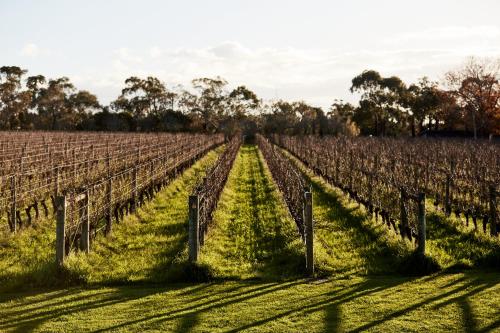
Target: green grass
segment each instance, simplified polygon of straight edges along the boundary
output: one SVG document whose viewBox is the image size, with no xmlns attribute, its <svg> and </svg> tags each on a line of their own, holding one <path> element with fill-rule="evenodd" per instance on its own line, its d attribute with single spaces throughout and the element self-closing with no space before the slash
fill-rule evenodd
<svg viewBox="0 0 500 333">
<path fill-rule="evenodd" d="M 14 234 L 7 231 L 0 233 L 0 291 L 7 290 L 14 288 L 30 288 L 36 286 L 44 286 L 57 284 L 59 281 L 55 264 L 55 221 L 49 215 L 49 218 L 40 220 L 32 227 L 21 230 Z"/>
<path fill-rule="evenodd" d="M 90 255 L 74 254 L 68 258 L 63 275 L 56 274 L 54 262 L 54 224 L 48 220 L 15 236 L 4 234 L 0 240 L 0 332 L 238 332 L 362 332 L 423 332 L 500 332 L 500 273 L 472 270 L 461 272 L 446 271 L 420 278 L 395 274 L 401 261 L 411 253 L 412 245 L 373 221 L 364 210 L 337 190 L 304 168 L 312 183 L 315 224 L 315 264 L 322 279 L 300 279 L 304 264 L 304 247 L 259 151 L 253 146 L 246 145 L 241 148 L 223 192 L 197 266 L 187 265 L 187 199 L 191 189 L 220 151 L 211 153 L 162 190 L 153 200 L 115 226 L 111 238 L 97 237 Z M 461 226 L 437 212 L 429 211 L 429 251 L 444 267 L 467 268 L 464 262 L 479 268 L 482 260 L 495 260 L 496 242 Z M 212 283 L 172 283 L 198 279 L 197 274 L 207 274 Z"/>
<path fill-rule="evenodd" d="M 388 274 L 397 272 L 400 267 L 400 262 L 409 256 L 411 252 L 406 243 L 386 230 L 385 225 L 375 224 L 371 217 L 358 204 L 351 200 L 338 189 L 330 185 L 322 178 L 316 175 L 296 158 L 284 151 L 291 161 L 297 165 L 311 185 L 313 193 L 313 216 L 315 223 L 315 253 L 317 266 L 321 275 L 331 274 L 347 276 L 351 275 L 380 274 Z"/>
<path fill-rule="evenodd" d="M 258 278 L 273 279 L 297 276 L 303 271 L 304 261 L 304 247 L 301 241 L 295 224 L 286 210 L 285 206 L 274 185 L 268 169 L 257 147 L 253 145 L 243 145 L 239 152 L 214 215 L 213 223 L 200 256 L 200 264 L 208 268 L 212 277 L 219 279 L 235 278 L 240 279 Z"/>
<path fill-rule="evenodd" d="M 415 247 L 411 242 L 401 240 L 400 236 L 389 230 L 383 225 L 376 223 L 375 218 L 369 214 L 365 208 L 351 200 L 339 189 L 329 184 L 321 177 L 316 175 L 296 158 L 284 151 L 291 160 L 298 165 L 312 185 L 314 198 L 313 209 L 313 215 L 317 222 L 316 227 L 317 239 L 327 250 L 330 255 L 339 259 L 332 261 L 327 257 L 323 257 L 323 262 L 329 271 L 360 274 L 369 273 L 383 274 L 398 271 L 406 272 L 412 270 L 412 258 L 411 253 Z M 467 228 L 456 217 L 446 217 L 442 212 L 438 211 L 431 206 L 431 200 L 427 200 L 426 205 L 427 234 L 426 253 L 430 259 L 444 269 L 457 270 L 486 268 L 500 271 L 500 239 L 495 239 L 471 227 Z"/>
<path fill-rule="evenodd" d="M 0 332 L 7 332 L 238 332 L 359 332 L 363 331 L 380 332 L 489 332 L 500 331 L 500 273 L 461 273 L 457 274 L 442 274 L 421 278 L 387 277 L 353 277 L 349 279 L 322 280 L 310 282 L 302 280 L 283 282 L 270 282 L 240 281 L 198 284 L 179 284 L 171 286 L 78 288 L 39 292 L 4 294 L 0 295 Z"/>
<path fill-rule="evenodd" d="M 487 234 L 482 233 L 482 226 L 478 226 L 478 230 L 474 230 L 473 226 L 466 227 L 463 221 L 454 216 L 446 217 L 442 211 L 437 211 L 427 202 L 427 240 L 429 252 L 432 256 L 436 258 L 442 267 L 453 269 L 478 268 L 483 268 L 500 270 L 500 238 L 494 238 L 489 235 L 489 229 Z"/>
<path fill-rule="evenodd" d="M 187 236 L 187 202 L 190 191 L 209 165 L 213 164 L 222 148 L 209 153 L 158 193 L 153 200 L 145 204 L 134 214 L 126 216 L 122 222 L 114 224 L 113 233 L 109 238 L 100 234 L 91 245 L 91 251 L 89 255 L 81 253 L 71 253 L 65 263 L 65 270 L 61 273 L 57 271 L 55 264 L 55 223 L 52 218 L 41 222 L 34 228 L 28 228 L 15 235 L 4 234 L 0 241 L 0 290 L 78 283 L 125 283 L 150 281 L 155 282 L 175 277 L 176 271 L 175 263 L 181 264 L 187 256 L 186 248 Z"/>
</svg>

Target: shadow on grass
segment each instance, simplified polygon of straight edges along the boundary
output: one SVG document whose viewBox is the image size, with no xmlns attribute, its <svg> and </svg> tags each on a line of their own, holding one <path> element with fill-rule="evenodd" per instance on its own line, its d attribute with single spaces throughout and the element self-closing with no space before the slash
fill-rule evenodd
<svg viewBox="0 0 500 333">
<path fill-rule="evenodd" d="M 25 268 L 20 272 L 7 272 L 3 274 L 0 280 L 0 293 L 4 293 L 15 290 L 16 291 L 24 291 L 43 286 L 48 288 L 61 287 L 68 287 L 76 285 L 83 285 L 86 283 L 84 279 L 73 272 L 66 269 L 61 269 L 56 265 L 55 260 L 46 260 L 39 262 L 33 267 Z M 0 295 L 0 300 L 4 300 L 4 297 Z"/>
<path fill-rule="evenodd" d="M 471 264 L 473 267 L 500 270 L 500 243 L 490 240 L 486 238 L 482 239 L 478 238 L 474 231 L 464 232 L 458 229 L 452 222 L 436 212 L 431 212 L 427 214 L 427 238 L 438 251 L 443 251 L 452 256 L 455 262 L 447 269 L 450 271 L 469 269 Z"/>
<path fill-rule="evenodd" d="M 105 311 L 112 311 L 113 305 L 130 303 L 130 309 L 139 305 L 138 300 L 161 294 L 170 298 L 169 292 L 173 291 L 178 295 L 189 295 L 189 298 L 172 308 L 167 302 L 164 307 L 156 308 L 152 311 L 134 311 L 134 318 L 121 317 L 109 322 L 103 321 L 93 332 L 104 332 L 121 330 L 158 329 L 165 323 L 171 324 L 176 332 L 183 332 L 195 329 L 201 322 L 201 318 L 217 318 L 226 311 L 232 311 L 231 306 L 235 304 L 262 304 L 279 295 L 306 292 L 299 302 L 286 302 L 270 311 L 253 315 L 245 322 L 225 320 L 225 327 L 213 322 L 220 329 L 230 332 L 237 332 L 249 329 L 258 329 L 269 323 L 275 325 L 286 318 L 305 320 L 311 314 L 324 312 L 323 332 L 343 331 L 344 307 L 349 309 L 355 304 L 364 304 L 363 300 L 377 294 L 378 298 L 411 289 L 402 289 L 404 284 L 433 283 L 448 275 L 442 273 L 420 279 L 399 277 L 371 278 L 344 286 L 341 282 L 336 288 L 320 293 L 313 290 L 315 282 L 309 284 L 303 280 L 284 283 L 270 283 L 240 282 L 235 286 L 229 286 L 209 284 L 199 285 L 175 285 L 168 287 L 151 287 L 147 288 L 121 287 L 110 290 L 79 290 L 91 293 L 82 297 L 76 290 L 51 293 L 46 297 L 34 296 L 39 299 L 39 304 L 35 301 L 22 302 L 23 295 L 18 301 L 3 307 L 3 315 L 0 319 L 0 331 L 9 330 L 16 332 L 32 331 L 51 321 L 68 320 L 61 318 L 69 315 L 73 318 L 78 318 L 77 314 L 90 310 L 101 308 Z M 454 303 L 460 308 L 462 321 L 461 325 L 464 330 L 470 332 L 487 332 L 500 327 L 500 321 L 496 320 L 482 328 L 472 304 L 470 298 L 495 286 L 500 282 L 500 277 L 496 276 L 486 278 L 466 273 L 463 277 L 456 279 L 447 284 L 435 287 L 431 295 L 424 294 L 398 303 L 383 310 L 373 311 L 374 315 L 362 318 L 360 322 L 355 322 L 349 331 L 358 332 L 373 329 L 380 329 L 382 324 L 407 315 L 425 306 L 430 312 Z M 335 284 L 335 280 L 322 282 Z M 30 305 L 24 312 L 21 307 Z M 304 290 L 312 290 L 311 296 Z"/>
<path fill-rule="evenodd" d="M 330 255 L 338 256 L 339 251 L 345 251 L 347 246 L 355 258 L 361 259 L 361 264 L 349 260 L 349 255 L 333 270 L 338 273 L 350 273 L 375 274 L 397 273 L 413 275 L 422 275 L 434 272 L 438 269 L 434 265 L 430 269 L 426 267 L 429 258 L 425 257 L 417 261 L 413 252 L 402 242 L 389 241 L 386 228 L 381 224 L 377 225 L 372 220 L 371 216 L 365 213 L 358 204 L 351 204 L 349 199 L 320 177 L 315 174 L 294 157 L 287 153 L 289 158 L 299 167 L 307 181 L 311 184 L 313 195 L 314 214 L 319 213 L 320 218 L 316 220 L 315 228 L 317 237 L 323 246 Z M 416 265 L 423 270 L 414 269 Z M 329 243 L 335 244 L 331 247 Z"/>
<path fill-rule="evenodd" d="M 93 296 L 87 296 L 76 299 L 64 299 L 57 302 L 45 303 L 37 308 L 25 311 L 21 314 L 17 313 L 7 313 L 0 320 L 0 330 L 13 329 L 14 332 L 24 332 L 33 331 L 44 323 L 63 316 L 108 306 L 112 306 L 118 304 L 130 301 L 147 295 L 125 295 L 119 292 L 117 293 L 107 293 L 104 295 L 100 294 Z M 76 300 L 79 304 L 67 304 Z M 49 308 L 55 306 L 57 308 Z"/>
<path fill-rule="evenodd" d="M 214 224 L 202 252 L 202 262 L 206 262 L 213 270 L 215 276 L 220 279 L 240 279 L 244 278 L 257 279 L 264 281 L 273 281 L 286 280 L 303 276 L 305 258 L 303 254 L 299 237 L 271 179 L 271 176 L 263 159 L 255 145 L 243 145 L 235 162 L 214 217 Z"/>
<path fill-rule="evenodd" d="M 249 301 L 254 298 L 266 295 L 275 292 L 288 289 L 300 283 L 301 282 L 293 282 L 289 283 L 280 283 L 282 284 L 273 283 L 261 285 L 258 283 L 256 288 L 254 283 L 249 283 L 246 285 L 252 287 L 234 294 L 220 293 L 213 297 L 205 297 L 205 301 L 194 305 L 190 305 L 173 310 L 162 312 L 161 313 L 133 320 L 95 331 L 96 333 L 110 331 L 125 328 L 131 325 L 135 325 L 145 323 L 149 325 L 157 325 L 160 323 L 176 319 L 181 319 L 181 326 L 188 326 L 192 329 L 196 324 L 189 322 L 189 318 L 197 318 L 201 314 L 215 309 L 219 309 L 236 303 Z"/>
<path fill-rule="evenodd" d="M 384 236 L 385 231 L 381 228 L 376 228 L 367 221 L 369 217 L 356 209 L 345 207 L 340 196 L 333 191 L 325 188 L 325 185 L 319 183 L 308 176 L 308 180 L 311 182 L 313 191 L 315 205 L 326 211 L 325 212 L 326 221 L 319 222 L 317 225 L 318 233 L 324 232 L 326 237 L 332 236 L 330 232 L 336 231 L 340 230 L 345 237 L 348 237 L 348 241 L 364 260 L 366 267 L 368 273 L 385 272 L 391 272 L 397 263 L 400 250 L 396 247 L 392 247 L 385 241 Z"/>
<path fill-rule="evenodd" d="M 418 302 L 383 316 L 383 318 L 372 321 L 355 329 L 351 332 L 362 332 L 377 326 L 385 322 L 407 314 L 412 311 L 416 310 L 423 306 L 432 304 L 432 311 L 450 304 L 456 304 L 461 308 L 462 314 L 462 327 L 468 332 L 478 332 L 478 323 L 474 316 L 472 309 L 468 301 L 468 298 L 497 285 L 499 281 L 495 280 L 487 282 L 480 278 L 473 278 L 465 284 L 460 286 L 455 287 L 448 291 L 439 293 L 438 295 L 422 299 Z M 458 296 L 453 297 L 453 294 L 462 293 Z"/>
</svg>

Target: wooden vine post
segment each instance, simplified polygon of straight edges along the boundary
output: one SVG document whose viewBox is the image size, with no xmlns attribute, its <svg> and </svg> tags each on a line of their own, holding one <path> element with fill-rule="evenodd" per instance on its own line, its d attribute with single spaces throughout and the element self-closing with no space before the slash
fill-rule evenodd
<svg viewBox="0 0 500 333">
<path fill-rule="evenodd" d="M 198 260 L 199 246 L 199 197 L 196 195 L 190 195 L 189 198 L 189 235 L 188 239 L 189 245 L 189 262 L 195 262 Z"/>
<path fill-rule="evenodd" d="M 422 255 L 425 255 L 426 245 L 426 227 L 425 204 L 425 193 L 418 193 L 417 199 L 418 207 L 418 226 L 417 224 L 418 230 L 418 243 L 417 252 Z"/>
<path fill-rule="evenodd" d="M 407 199 L 406 191 L 404 187 L 401 187 L 400 202 L 400 208 L 401 230 L 401 235 L 404 240 L 405 237 L 410 238 L 410 236 L 408 233 L 408 218 L 406 209 L 405 202 Z"/>
<path fill-rule="evenodd" d="M 314 274 L 314 251 L 313 247 L 314 229 L 313 223 L 312 204 L 312 195 L 311 190 L 307 189 L 304 193 L 304 204 L 303 215 L 305 227 L 305 234 L 306 256 L 306 271 L 308 276 L 312 277 Z"/>
<path fill-rule="evenodd" d="M 112 230 L 112 213 L 113 209 L 112 204 L 112 177 L 110 167 L 110 156 L 108 155 L 106 162 L 108 181 L 107 179 L 106 192 L 106 222 L 105 235 L 107 236 L 111 234 Z"/>
<path fill-rule="evenodd" d="M 79 219 L 81 226 L 80 248 L 84 253 L 88 254 L 90 250 L 90 231 L 89 208 L 89 192 L 87 189 L 77 200 L 77 204 L 79 215 Z"/>
<path fill-rule="evenodd" d="M 490 216 L 489 221 L 490 219 L 490 232 L 492 236 L 496 236 L 498 235 L 497 228 L 497 213 L 498 213 L 496 209 L 497 207 L 496 202 L 497 198 L 496 197 L 497 195 L 495 186 L 491 185 L 489 189 L 489 200 Z"/>
<path fill-rule="evenodd" d="M 133 200 L 132 211 L 136 210 L 138 206 L 138 168 L 140 161 L 141 154 L 140 149 L 139 147 L 137 150 L 137 162 L 135 166 L 133 168 L 133 179 L 132 186 Z"/>
<path fill-rule="evenodd" d="M 65 233 L 66 211 L 66 196 L 59 196 L 59 195 L 55 197 L 56 213 L 56 261 L 59 266 L 62 266 L 64 262 L 66 252 L 65 247 Z"/>
<path fill-rule="evenodd" d="M 17 202 L 16 183 L 16 177 L 17 176 L 13 175 L 10 180 L 11 197 L 10 218 L 11 219 L 10 223 L 11 231 L 15 233 L 16 231 L 17 233 L 17 205 L 16 200 Z"/>
</svg>

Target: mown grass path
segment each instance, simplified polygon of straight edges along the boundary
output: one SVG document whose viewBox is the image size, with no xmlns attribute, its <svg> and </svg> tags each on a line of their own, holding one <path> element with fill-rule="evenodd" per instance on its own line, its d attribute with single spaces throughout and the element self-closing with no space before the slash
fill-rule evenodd
<svg viewBox="0 0 500 333">
<path fill-rule="evenodd" d="M 284 151 L 291 161 L 297 165 L 311 185 L 313 193 L 313 216 L 315 223 L 315 261 L 320 274 L 326 275 L 347 276 L 354 274 L 387 274 L 394 273 L 397 269 L 399 260 L 409 253 L 406 247 L 385 230 L 385 226 L 374 224 L 370 217 L 355 203 L 348 199 L 341 191 L 327 183 L 324 179 L 316 175 L 302 163 L 290 154 Z"/>
<path fill-rule="evenodd" d="M 207 236 L 206 243 L 202 249 L 200 263 L 207 266 L 214 278 L 281 278 L 297 276 L 301 273 L 304 260 L 303 247 L 294 223 L 287 211 L 273 183 L 269 172 L 257 147 L 253 145 L 243 145 L 236 159 L 214 216 L 212 227 Z"/>
<path fill-rule="evenodd" d="M 137 213 L 126 216 L 122 222 L 114 224 L 113 233 L 109 238 L 99 235 L 91 245 L 90 255 L 71 253 L 65 264 L 65 275 L 58 274 L 55 265 L 55 222 L 51 219 L 41 222 L 37 227 L 23 230 L 15 236 L 7 235 L 0 239 L 0 291 L 15 288 L 28 288 L 32 286 L 41 286 L 60 285 L 70 283 L 106 283 L 157 282 L 175 278 L 174 274 L 180 274 L 171 266 L 174 261 L 182 262 L 183 256 L 187 257 L 186 251 L 187 233 L 187 198 L 192 188 L 208 167 L 215 162 L 222 147 L 209 153 L 158 193 L 155 198 L 138 209 Z"/>
<path fill-rule="evenodd" d="M 453 215 L 446 218 L 443 212 L 433 208 L 428 199 L 427 208 L 427 241 L 429 253 L 438 260 L 442 267 L 458 269 L 479 268 L 495 269 L 500 272 L 500 238 L 495 238 L 483 233 L 480 226 L 476 231 L 472 225 L 468 227 L 464 226 L 463 215 L 460 220 Z"/>
<path fill-rule="evenodd" d="M 258 150 L 253 146 L 244 146 L 241 150 L 222 196 L 211 231 L 201 255 L 202 261 L 217 278 L 235 277 L 239 280 L 192 284 L 168 282 L 176 264 L 186 260 L 187 217 L 186 200 L 192 186 L 207 166 L 215 160 L 216 154 L 212 153 L 163 190 L 156 198 L 114 229 L 114 239 L 98 239 L 90 256 L 72 256 L 67 264 L 70 272 L 89 282 L 115 282 L 114 286 L 93 286 L 19 292 L 0 292 L 0 332 L 320 332 L 458 332 L 500 332 L 500 273 L 470 272 L 450 274 L 441 273 L 421 278 L 396 276 L 364 275 L 373 266 L 390 270 L 392 252 L 397 246 L 384 230 L 374 229 L 363 216 L 359 208 L 321 182 L 314 184 L 317 226 L 318 266 L 330 266 L 334 274 L 327 279 L 277 281 L 281 277 L 291 277 L 303 267 L 303 246 L 276 190 Z M 30 257 L 45 241 L 33 239 L 37 247 L 27 249 L 21 255 L 22 260 L 39 260 Z M 19 236 L 20 244 L 28 244 L 30 234 Z M 0 253 L 10 258 L 14 255 L 11 248 Z M 272 280 L 256 280 L 255 277 L 268 277 Z"/>
<path fill-rule="evenodd" d="M 300 280 L 281 282 L 236 281 L 221 283 L 186 285 L 132 287 L 128 286 L 91 289 L 73 288 L 40 293 L 0 294 L 0 332 L 279 332 L 445 332 L 498 332 L 500 328 L 500 274 L 487 273 L 483 274 L 467 274 L 440 274 L 423 278 L 383 277 L 357 277 L 311 282 Z"/>
<path fill-rule="evenodd" d="M 349 274 L 369 273 L 386 274 L 401 269 L 399 265 L 415 246 L 406 241 L 402 241 L 400 237 L 375 220 L 362 206 L 351 200 L 337 188 L 329 184 L 321 177 L 316 175 L 296 158 L 285 152 L 293 162 L 297 164 L 311 183 L 314 197 L 313 214 L 316 221 L 316 238 L 327 252 L 329 256 L 323 256 L 320 263 L 327 271 L 332 272 Z M 454 217 L 445 217 L 443 213 L 434 209 L 428 199 L 427 206 L 427 254 L 436 260 L 442 268 L 460 270 L 474 268 L 482 268 L 500 270 L 500 239 L 495 239 L 484 234 L 480 231 L 465 227 Z M 406 266 L 403 270 L 412 269 Z"/>
<path fill-rule="evenodd" d="M 98 283 L 158 282 L 183 279 L 182 265 L 187 261 L 188 219 L 187 205 L 189 196 L 197 182 L 204 175 L 206 170 L 215 162 L 222 148 L 211 152 L 174 180 L 164 189 L 157 194 L 153 200 L 147 203 L 134 214 L 127 216 L 124 221 L 115 227 L 112 236 L 108 238 L 102 237 L 98 239 L 89 255 L 76 255 L 69 258 L 67 262 L 68 269 L 76 275 L 83 277 L 87 282 Z"/>
</svg>

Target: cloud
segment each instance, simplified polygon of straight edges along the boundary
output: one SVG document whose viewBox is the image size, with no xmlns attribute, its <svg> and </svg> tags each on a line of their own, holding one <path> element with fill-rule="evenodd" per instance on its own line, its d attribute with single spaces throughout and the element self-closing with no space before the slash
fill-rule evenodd
<svg viewBox="0 0 500 333">
<path fill-rule="evenodd" d="M 136 63 L 140 64 L 143 63 L 143 57 L 138 55 L 130 50 L 131 49 L 123 47 L 118 49 L 114 52 L 118 59 L 118 60 L 131 63 Z"/>
<path fill-rule="evenodd" d="M 424 42 L 428 43 L 434 41 L 444 41 L 455 42 L 459 39 L 463 44 L 464 40 L 477 39 L 493 39 L 498 40 L 500 37 L 500 27 L 496 26 L 477 26 L 473 27 L 455 26 L 444 26 L 446 27 L 435 28 L 418 31 L 399 34 L 388 38 L 384 41 L 387 43 L 416 42 Z"/>
<path fill-rule="evenodd" d="M 51 49 L 38 46 L 37 44 L 29 42 L 24 45 L 19 52 L 20 55 L 24 57 L 34 58 L 38 58 L 41 56 L 47 57 L 48 56 L 52 56 L 56 55 L 58 56 L 61 54 L 54 53 Z"/>
<path fill-rule="evenodd" d="M 81 83 L 88 86 L 85 88 L 105 95 L 99 95 L 105 104 L 118 96 L 124 80 L 133 75 L 144 77 L 150 75 L 155 76 L 170 85 L 181 84 L 189 86 L 192 79 L 200 77 L 211 77 L 220 76 L 228 80 L 231 86 L 244 85 L 255 91 L 264 99 L 276 99 L 303 100 L 316 105 L 327 107 L 336 97 L 353 102 L 358 98 L 349 92 L 351 79 L 366 69 L 376 69 L 383 75 L 397 75 L 410 84 L 425 75 L 438 81 L 445 72 L 455 67 L 464 61 L 467 56 L 500 56 L 500 45 L 496 43 L 476 43 L 469 41 L 443 46 L 444 42 L 455 38 L 462 33 L 475 40 L 475 36 L 483 32 L 487 38 L 493 38 L 500 32 L 490 28 L 466 29 L 452 27 L 440 30 L 438 43 L 411 43 L 407 45 L 402 42 L 390 45 L 384 44 L 388 40 L 381 42 L 381 47 L 346 51 L 340 51 L 324 49 L 274 48 L 251 48 L 234 41 L 227 41 L 207 47 L 197 48 L 163 48 L 156 46 L 146 49 L 121 48 L 112 53 L 111 66 L 107 66 L 105 71 L 98 71 L 81 76 Z M 406 35 L 405 40 L 423 38 L 429 32 L 418 32 Z M 393 41 L 404 37 L 395 35 Z"/>
<path fill-rule="evenodd" d="M 36 57 L 40 52 L 39 48 L 36 44 L 32 43 L 28 43 L 24 45 L 20 52 L 22 56 L 32 57 Z"/>
<path fill-rule="evenodd" d="M 158 58 L 162 53 L 160 48 L 156 46 L 150 48 L 149 53 L 152 58 Z"/>
</svg>

